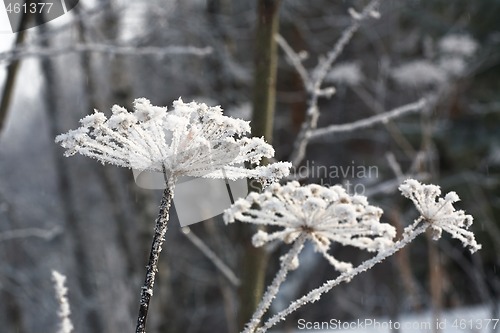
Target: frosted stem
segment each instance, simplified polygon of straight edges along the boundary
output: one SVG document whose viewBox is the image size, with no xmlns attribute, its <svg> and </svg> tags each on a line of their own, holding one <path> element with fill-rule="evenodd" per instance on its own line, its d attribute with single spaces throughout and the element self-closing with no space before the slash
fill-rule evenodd
<svg viewBox="0 0 500 333">
<path fill-rule="evenodd" d="M 310 140 L 325 136 L 331 134 L 342 132 L 348 132 L 373 126 L 379 123 L 386 123 L 390 120 L 407 114 L 422 111 L 428 104 L 428 102 L 424 97 L 416 102 L 404 105 L 387 112 L 346 124 L 335 125 L 331 125 L 327 127 L 314 130 L 310 132 Z"/>
<path fill-rule="evenodd" d="M 189 227 L 184 227 L 182 231 L 189 241 L 199 249 L 214 265 L 227 279 L 234 287 L 240 286 L 241 282 L 239 278 L 235 274 L 228 265 L 225 264 L 219 256 L 206 245 L 196 234 L 192 232 Z"/>
<path fill-rule="evenodd" d="M 54 285 L 59 306 L 59 311 L 58 313 L 60 321 L 59 328 L 57 333 L 69 333 L 73 332 L 74 327 L 70 318 L 71 311 L 70 310 L 70 306 L 67 295 L 68 290 L 66 286 L 65 287 L 66 276 L 65 276 L 54 270 L 52 273 L 52 278 L 54 282 Z"/>
<path fill-rule="evenodd" d="M 268 308 L 269 308 L 273 300 L 276 296 L 282 283 L 283 283 L 292 266 L 292 262 L 299 254 L 303 248 L 307 235 L 306 233 L 302 233 L 294 242 L 293 246 L 282 261 L 280 269 L 271 283 L 268 287 L 251 319 L 250 320 L 242 333 L 250 333 L 254 332 Z"/>
<path fill-rule="evenodd" d="M 149 308 L 149 304 L 152 296 L 156 273 L 158 270 L 158 262 L 167 229 L 167 225 L 169 218 L 169 211 L 174 194 L 175 181 L 175 177 L 171 176 L 168 180 L 162 197 L 158 216 L 155 222 L 155 230 L 146 273 L 144 284 L 141 289 L 140 305 L 136 329 L 136 333 L 146 333 L 146 322 Z"/>
<path fill-rule="evenodd" d="M 428 223 L 425 223 L 416 228 L 416 223 L 406 229 L 403 235 L 403 238 L 397 242 L 390 248 L 384 251 L 379 252 L 376 256 L 364 262 L 360 265 L 352 270 L 342 274 L 335 279 L 327 281 L 320 287 L 311 291 L 302 297 L 291 303 L 289 307 L 270 318 L 263 326 L 256 331 L 256 333 L 263 333 L 275 325 L 280 321 L 284 320 L 287 316 L 306 304 L 314 302 L 318 300 L 322 294 L 328 292 L 336 286 L 343 282 L 350 281 L 355 276 L 365 271 L 370 269 L 378 263 L 384 260 L 404 247 L 412 241 L 419 235 L 425 232 L 429 225 Z"/>
</svg>

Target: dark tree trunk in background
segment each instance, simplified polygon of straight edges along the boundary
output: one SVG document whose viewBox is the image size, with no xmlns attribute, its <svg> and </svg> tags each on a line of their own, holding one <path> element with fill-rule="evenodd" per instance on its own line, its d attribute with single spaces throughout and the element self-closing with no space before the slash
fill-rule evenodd
<svg viewBox="0 0 500 333">
<path fill-rule="evenodd" d="M 255 44 L 255 65 L 254 80 L 253 103 L 252 136 L 264 136 L 269 143 L 272 143 L 274 110 L 275 106 L 277 59 L 277 44 L 274 38 L 278 32 L 279 16 L 278 14 L 280 2 L 279 0 L 258 0 L 257 23 L 257 30 Z"/>
<path fill-rule="evenodd" d="M 270 143 L 272 142 L 275 101 L 275 93 L 277 62 L 277 46 L 274 37 L 278 32 L 280 0 L 258 0 L 257 19 L 257 28 L 255 44 L 255 62 L 252 131 L 252 136 L 263 137 Z M 268 257 L 264 249 L 252 247 L 251 238 L 256 229 L 246 225 L 239 225 L 239 236 L 244 246 L 243 256 L 240 261 L 242 276 L 242 284 L 239 291 L 239 325 L 241 330 L 251 317 L 262 296 L 264 285 L 265 273 Z"/>
</svg>

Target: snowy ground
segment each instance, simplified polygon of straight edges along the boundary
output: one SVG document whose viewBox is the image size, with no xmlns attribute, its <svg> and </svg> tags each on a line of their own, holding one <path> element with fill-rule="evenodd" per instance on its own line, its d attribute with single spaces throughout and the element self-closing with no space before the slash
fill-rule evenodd
<svg viewBox="0 0 500 333">
<path fill-rule="evenodd" d="M 491 311 L 491 307 L 483 306 L 461 308 L 447 311 L 437 320 L 433 318 L 431 312 L 424 312 L 417 314 L 405 315 L 396 321 L 385 318 L 372 318 L 363 319 L 347 322 L 340 322 L 336 319 L 332 318 L 331 320 L 323 322 L 309 322 L 299 319 L 295 325 L 296 329 L 289 331 L 271 331 L 274 333 L 325 333 L 329 332 L 342 333 L 390 333 L 399 329 L 399 333 L 413 333 L 436 332 L 436 328 L 443 333 L 481 333 L 500 332 L 500 325 L 499 314 L 492 316 Z"/>
</svg>

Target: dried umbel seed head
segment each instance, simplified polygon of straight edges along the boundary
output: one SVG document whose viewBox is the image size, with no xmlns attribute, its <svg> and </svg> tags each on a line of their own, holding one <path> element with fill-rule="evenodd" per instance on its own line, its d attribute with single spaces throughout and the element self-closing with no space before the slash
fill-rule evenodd
<svg viewBox="0 0 500 333">
<path fill-rule="evenodd" d="M 407 179 L 399 188 L 403 196 L 412 200 L 420 214 L 420 218 L 416 221 L 424 221 L 430 225 L 434 241 L 440 238 L 443 230 L 448 232 L 452 237 L 460 240 L 472 253 L 480 249 L 481 245 L 476 242 L 474 234 L 467 230 L 472 224 L 473 220 L 472 216 L 467 214 L 462 210 L 457 210 L 453 207 L 453 203 L 458 202 L 461 198 L 454 192 L 450 192 L 445 195 L 444 198 L 440 198 L 441 190 L 439 186 L 430 184 L 430 185 L 422 184 L 416 180 L 412 179 Z"/>
<path fill-rule="evenodd" d="M 238 199 L 231 208 L 225 211 L 224 218 L 227 223 L 238 221 L 274 227 L 278 227 L 277 231 L 267 232 L 260 230 L 253 236 L 253 245 L 262 246 L 269 242 L 278 240 L 287 243 L 292 243 L 301 235 L 305 234 L 307 239 L 315 245 L 315 249 L 319 252 L 335 267 L 339 270 L 345 270 L 351 268 L 350 264 L 338 261 L 327 253 L 331 244 L 335 242 L 343 245 L 347 245 L 370 251 L 377 251 L 382 250 L 393 244 L 392 240 L 395 235 L 395 228 L 379 221 L 383 211 L 379 208 L 369 205 L 366 197 L 356 195 L 351 196 L 340 186 L 326 187 L 314 184 L 302 186 L 297 182 L 290 182 L 284 185 L 273 184 L 260 193 L 251 193 L 244 199 Z"/>
<path fill-rule="evenodd" d="M 291 163 L 281 162 L 259 167 L 260 159 L 274 157 L 274 149 L 261 138 L 243 137 L 250 132 L 249 122 L 224 116 L 220 107 L 210 107 L 205 104 L 193 102 L 185 103 L 180 99 L 174 102 L 172 111 L 167 111 L 166 107 L 153 106 L 147 99 L 141 98 L 134 101 L 134 113 L 115 105 L 109 119 L 102 113 L 97 111 L 81 120 L 81 127 L 58 136 L 56 140 L 66 150 L 65 155 L 70 156 L 77 153 L 94 158 L 104 163 L 145 171 L 165 172 L 172 175 L 211 178 L 227 178 L 232 180 L 244 178 L 255 178 L 267 184 L 288 175 Z M 256 165 L 255 169 L 247 169 L 242 165 L 246 162 Z"/>
</svg>

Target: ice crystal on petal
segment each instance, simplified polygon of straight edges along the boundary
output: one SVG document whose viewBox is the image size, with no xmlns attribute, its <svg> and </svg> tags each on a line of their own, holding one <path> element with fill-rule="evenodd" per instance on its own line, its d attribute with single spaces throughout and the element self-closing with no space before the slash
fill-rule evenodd
<svg viewBox="0 0 500 333">
<path fill-rule="evenodd" d="M 267 232 L 260 230 L 253 236 L 253 245 L 262 246 L 269 242 L 277 240 L 287 243 L 295 241 L 301 234 L 305 234 L 308 240 L 314 244 L 316 251 L 321 253 L 335 268 L 341 271 L 349 270 L 353 265 L 338 261 L 328 253 L 331 243 L 335 242 L 356 247 L 370 251 L 378 251 L 386 248 L 392 244 L 392 240 L 395 235 L 395 228 L 379 221 L 383 210 L 368 204 L 366 197 L 360 196 L 350 196 L 341 186 L 325 187 L 314 184 L 303 186 L 294 181 L 283 185 L 275 183 L 268 187 L 261 193 L 251 193 L 244 199 L 237 200 L 233 206 L 224 212 L 224 218 L 227 224 L 236 221 L 265 225 L 278 228 L 273 231 Z"/>
<path fill-rule="evenodd" d="M 436 185 L 426 185 L 412 179 L 407 179 L 399 188 L 403 196 L 412 200 L 421 216 L 420 219 L 428 223 L 433 233 L 433 238 L 436 240 L 440 238 L 443 230 L 447 232 L 453 237 L 461 241 L 465 247 L 466 245 L 472 253 L 482 248 L 476 241 L 473 232 L 466 230 L 472 225 L 473 219 L 472 215 L 468 215 L 462 210 L 456 210 L 453 206 L 454 203 L 460 200 L 459 196 L 454 192 L 447 193 L 444 198 L 440 198 L 441 192 L 440 187 Z"/>
<path fill-rule="evenodd" d="M 185 103 L 180 99 L 173 103 L 173 109 L 168 113 L 166 107 L 153 106 L 146 98 L 139 98 L 134 101 L 134 112 L 129 112 L 123 107 L 113 105 L 111 118 L 107 119 L 103 113 L 97 111 L 81 120 L 81 127 L 58 136 L 56 140 L 66 150 L 65 155 L 70 156 L 77 153 L 94 158 L 102 162 L 143 171 L 166 172 L 173 175 L 212 178 L 226 178 L 230 179 L 255 178 L 265 183 L 270 183 L 288 174 L 291 164 L 282 162 L 265 166 L 258 166 L 263 157 L 269 158 L 274 155 L 274 149 L 261 138 L 248 138 L 243 136 L 250 132 L 249 122 L 224 116 L 220 107 L 210 107 L 205 104 L 193 102 Z M 246 162 L 256 165 L 256 169 L 247 169 L 242 165 Z"/>
</svg>

